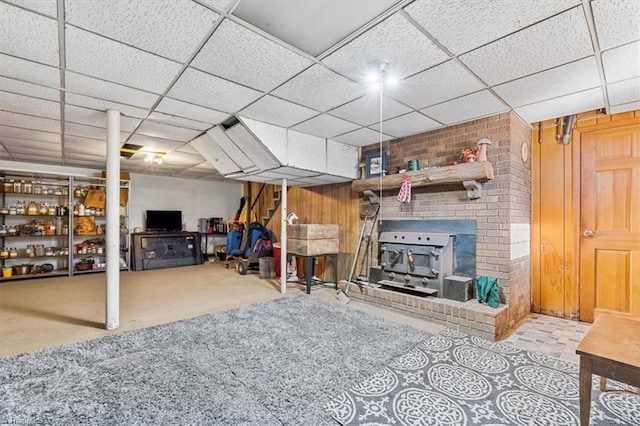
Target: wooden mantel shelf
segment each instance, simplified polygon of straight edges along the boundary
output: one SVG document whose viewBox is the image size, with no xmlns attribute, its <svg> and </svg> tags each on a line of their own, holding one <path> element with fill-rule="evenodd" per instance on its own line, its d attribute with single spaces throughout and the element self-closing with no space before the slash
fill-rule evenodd
<svg viewBox="0 0 640 426">
<path fill-rule="evenodd" d="M 411 181 L 411 187 L 415 188 L 444 185 L 461 184 L 466 181 L 485 182 L 494 178 L 494 171 L 491 162 L 475 162 L 471 163 L 463 163 L 452 166 L 448 166 L 424 170 L 414 171 L 404 173 L 385 176 L 382 179 L 382 190 L 387 190 L 400 188 L 404 175 L 408 176 Z M 380 178 L 370 178 L 352 181 L 352 192 L 361 193 L 366 190 L 371 190 L 376 191 L 380 189 Z"/>
</svg>

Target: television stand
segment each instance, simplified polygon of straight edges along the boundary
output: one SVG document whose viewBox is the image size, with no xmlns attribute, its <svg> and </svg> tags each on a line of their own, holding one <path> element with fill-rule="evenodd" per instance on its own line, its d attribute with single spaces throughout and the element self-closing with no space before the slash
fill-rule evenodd
<svg viewBox="0 0 640 426">
<path fill-rule="evenodd" d="M 197 232 L 143 232 L 143 233 L 132 233 L 132 259 L 131 264 L 134 271 L 158 269 L 201 264 L 202 260 L 200 240 L 200 234 Z"/>
</svg>

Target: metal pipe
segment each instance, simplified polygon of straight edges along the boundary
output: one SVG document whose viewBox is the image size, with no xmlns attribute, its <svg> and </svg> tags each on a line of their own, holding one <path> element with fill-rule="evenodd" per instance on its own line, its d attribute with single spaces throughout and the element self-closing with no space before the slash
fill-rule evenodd
<svg viewBox="0 0 640 426">
<path fill-rule="evenodd" d="M 565 117 L 564 131 L 563 134 L 562 139 L 562 143 L 567 146 L 570 142 L 571 137 L 571 133 L 575 116 L 576 115 L 570 115 Z"/>
</svg>

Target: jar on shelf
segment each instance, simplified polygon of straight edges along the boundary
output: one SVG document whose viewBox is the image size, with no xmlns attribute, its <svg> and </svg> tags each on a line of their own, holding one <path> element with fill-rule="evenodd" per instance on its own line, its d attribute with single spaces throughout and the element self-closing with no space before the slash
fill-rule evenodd
<svg viewBox="0 0 640 426">
<path fill-rule="evenodd" d="M 44 256 L 45 250 L 43 243 L 35 246 L 35 256 Z"/>
<path fill-rule="evenodd" d="M 38 204 L 34 201 L 30 201 L 27 206 L 27 215 L 38 215 L 39 211 L 39 208 Z"/>
<path fill-rule="evenodd" d="M 0 228 L 0 236 L 3 236 L 7 234 L 7 226 L 5 225 L 1 225 Z"/>
<path fill-rule="evenodd" d="M 62 235 L 68 235 L 69 233 L 69 229 L 67 224 L 63 224 L 62 227 Z"/>
<path fill-rule="evenodd" d="M 17 215 L 17 209 L 15 205 L 11 205 L 10 207 L 9 205 L 9 215 Z"/>
<path fill-rule="evenodd" d="M 22 193 L 22 182 L 24 181 L 16 180 L 14 181 L 13 192 L 16 193 Z"/>
<path fill-rule="evenodd" d="M 7 247 L 1 247 L 0 250 L 0 258 L 5 259 L 9 258 L 9 248 Z"/>
<path fill-rule="evenodd" d="M 3 192 L 8 193 L 13 193 L 14 184 L 14 180 L 12 179 L 8 179 L 3 182 Z"/>
<path fill-rule="evenodd" d="M 55 216 L 57 213 L 57 206 L 49 205 L 48 208 L 47 214 L 53 216 Z"/>
<path fill-rule="evenodd" d="M 14 225 L 9 225 L 8 229 L 7 230 L 7 235 L 10 236 L 16 236 L 18 232 L 18 230 L 16 226 Z"/>
<path fill-rule="evenodd" d="M 23 189 L 23 193 L 28 194 L 32 194 L 33 192 L 33 182 L 31 181 L 25 181 L 23 184 L 22 191 Z"/>
<path fill-rule="evenodd" d="M 42 195 L 43 191 L 43 187 L 42 186 L 39 182 L 35 182 L 33 185 L 33 193 L 37 195 Z"/>
<path fill-rule="evenodd" d="M 16 209 L 16 214 L 19 215 L 25 215 L 26 213 L 26 204 L 24 200 L 20 200 L 17 202 Z"/>
<path fill-rule="evenodd" d="M 9 258 L 17 258 L 18 256 L 18 252 L 17 248 L 14 247 L 9 249 Z"/>
<path fill-rule="evenodd" d="M 4 207 L 0 207 L 0 214 L 9 214 L 9 207 L 7 206 L 2 206 Z"/>
<path fill-rule="evenodd" d="M 39 214 L 42 215 L 47 215 L 48 211 L 48 203 L 44 202 L 41 202 L 40 206 L 40 210 Z"/>
</svg>

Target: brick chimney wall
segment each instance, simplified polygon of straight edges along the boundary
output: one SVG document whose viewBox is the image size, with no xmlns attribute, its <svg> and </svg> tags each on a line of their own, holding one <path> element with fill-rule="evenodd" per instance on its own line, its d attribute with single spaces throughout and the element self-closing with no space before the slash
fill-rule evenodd
<svg viewBox="0 0 640 426">
<path fill-rule="evenodd" d="M 385 142 L 382 149 L 387 152 L 388 170 L 407 169 L 409 160 L 418 159 L 422 169 L 427 165 L 444 166 L 453 161 L 461 161 L 456 154 L 466 147 L 475 145 L 480 138 L 487 137 L 493 142 L 488 148 L 488 160 L 494 166 L 495 178 L 483 184 L 482 198 L 469 200 L 463 186 L 433 187 L 412 189 L 412 202 L 405 206 L 396 200 L 397 190 L 386 191 L 382 199 L 380 215 L 382 219 L 462 219 L 475 220 L 477 224 L 477 274 L 498 277 L 502 302 L 508 304 L 507 324 L 503 325 L 510 330 L 530 309 L 530 235 L 531 201 L 531 160 L 522 161 L 522 144 L 531 149 L 531 127 L 514 113 L 508 112 L 433 131 Z M 369 153 L 378 151 L 380 145 L 376 144 L 362 148 L 363 159 Z"/>
</svg>

